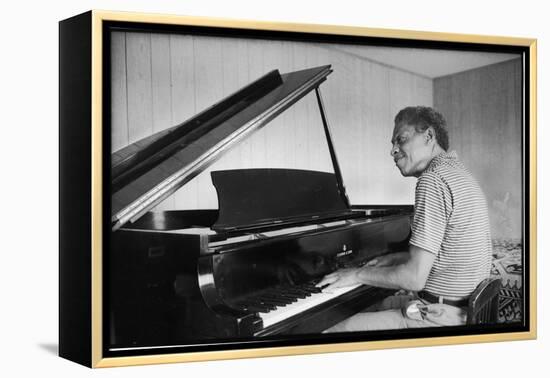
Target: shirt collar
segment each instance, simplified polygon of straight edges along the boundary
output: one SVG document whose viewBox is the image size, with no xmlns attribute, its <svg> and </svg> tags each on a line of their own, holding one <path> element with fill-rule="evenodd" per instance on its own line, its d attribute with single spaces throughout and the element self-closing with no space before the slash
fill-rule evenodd
<svg viewBox="0 0 550 378">
<path fill-rule="evenodd" d="M 429 164 L 427 170 L 431 170 L 444 163 L 458 160 L 458 156 L 455 150 L 447 152 L 443 152 L 433 158 Z"/>
</svg>

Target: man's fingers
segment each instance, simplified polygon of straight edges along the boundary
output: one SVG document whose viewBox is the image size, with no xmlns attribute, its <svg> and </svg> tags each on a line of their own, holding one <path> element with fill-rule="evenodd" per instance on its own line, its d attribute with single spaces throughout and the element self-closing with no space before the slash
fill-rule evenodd
<svg viewBox="0 0 550 378">
<path fill-rule="evenodd" d="M 330 294 L 334 292 L 334 290 L 339 288 L 347 286 L 348 285 L 342 285 L 341 281 L 337 280 L 335 281 L 324 288 L 323 289 L 323 293 L 327 293 Z"/>
<path fill-rule="evenodd" d="M 319 287 L 326 285 L 326 279 L 324 278 L 314 286 Z"/>
<path fill-rule="evenodd" d="M 328 274 L 330 275 L 325 276 L 320 282 L 315 285 L 316 287 L 320 287 L 324 286 L 328 284 L 331 284 L 337 280 L 337 276 L 333 274 Z"/>
<path fill-rule="evenodd" d="M 373 266 L 377 264 L 378 263 L 378 259 L 375 259 L 368 261 L 366 265 L 369 266 Z"/>
<path fill-rule="evenodd" d="M 332 288 L 333 290 L 333 285 L 328 285 L 327 287 L 323 288 L 323 293 L 330 294 L 332 294 L 333 293 Z"/>
<path fill-rule="evenodd" d="M 327 284 L 331 284 L 338 280 L 339 278 L 339 274 L 336 272 L 334 272 L 327 275 L 318 283 L 314 286 L 319 287 L 326 286 Z"/>
</svg>

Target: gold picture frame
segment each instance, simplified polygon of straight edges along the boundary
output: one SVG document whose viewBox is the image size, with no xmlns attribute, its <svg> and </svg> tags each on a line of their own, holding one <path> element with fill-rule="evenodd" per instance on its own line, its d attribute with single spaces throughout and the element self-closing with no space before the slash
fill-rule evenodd
<svg viewBox="0 0 550 378">
<path fill-rule="evenodd" d="M 536 63 L 537 43 L 535 39 L 381 29 L 327 25 L 278 23 L 166 15 L 98 11 L 94 10 L 60 22 L 60 293 L 60 356 L 90 367 L 103 367 L 305 354 L 408 347 L 536 339 L 536 202 L 536 114 Z M 470 47 L 477 51 L 493 51 L 500 48 L 522 54 L 523 164 L 523 188 L 527 189 L 523 197 L 523 234 L 524 250 L 523 291 L 526 316 L 516 328 L 501 329 L 491 333 L 477 332 L 406 337 L 392 336 L 360 340 L 341 337 L 328 340 L 319 338 L 289 345 L 257 343 L 248 339 L 243 339 L 243 346 L 204 348 L 199 351 L 184 351 L 172 350 L 168 353 L 160 353 L 152 348 L 144 348 L 127 355 L 110 356 L 104 352 L 108 333 L 104 311 L 106 293 L 111 289 L 105 283 L 105 234 L 110 228 L 105 221 L 104 199 L 110 188 L 106 171 L 106 145 L 110 144 L 105 125 L 110 112 L 105 96 L 110 54 L 106 49 L 105 39 L 113 26 L 143 31 L 154 30 L 163 33 L 176 33 L 182 27 L 221 31 L 237 30 L 248 37 L 254 32 L 280 36 L 297 35 L 306 40 L 310 36 L 352 39 L 358 44 L 376 40 L 380 45 L 405 46 L 424 46 L 454 49 Z"/>
</svg>

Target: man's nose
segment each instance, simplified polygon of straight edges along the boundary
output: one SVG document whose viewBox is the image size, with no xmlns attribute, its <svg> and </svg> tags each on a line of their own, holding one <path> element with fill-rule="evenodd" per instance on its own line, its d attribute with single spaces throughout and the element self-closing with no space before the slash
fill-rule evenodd
<svg viewBox="0 0 550 378">
<path fill-rule="evenodd" d="M 398 147 L 395 143 L 390 150 L 390 155 L 393 157 L 398 151 Z"/>
</svg>

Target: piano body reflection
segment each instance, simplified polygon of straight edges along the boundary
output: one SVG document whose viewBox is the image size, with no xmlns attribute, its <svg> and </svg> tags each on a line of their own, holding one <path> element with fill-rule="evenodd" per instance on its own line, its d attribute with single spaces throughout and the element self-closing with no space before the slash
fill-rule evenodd
<svg viewBox="0 0 550 378">
<path fill-rule="evenodd" d="M 314 285 L 323 276 L 341 267 L 363 264 L 378 255 L 405 248 L 408 240 L 412 206 L 350 206 L 336 157 L 319 87 L 331 72 L 330 65 L 280 75 L 278 71 L 271 72 L 180 125 L 153 135 L 112 154 L 111 166 L 111 210 L 112 228 L 105 280 L 108 290 L 109 351 L 117 351 L 135 348 L 172 346 L 207 340 L 320 332 L 384 297 L 388 291 L 364 285 L 325 293 Z M 181 210 L 155 212 L 151 209 L 202 172 L 225 152 L 308 94 L 315 92 L 333 166 L 334 173 L 289 169 L 240 169 L 210 172 L 218 195 L 219 209 Z"/>
</svg>

